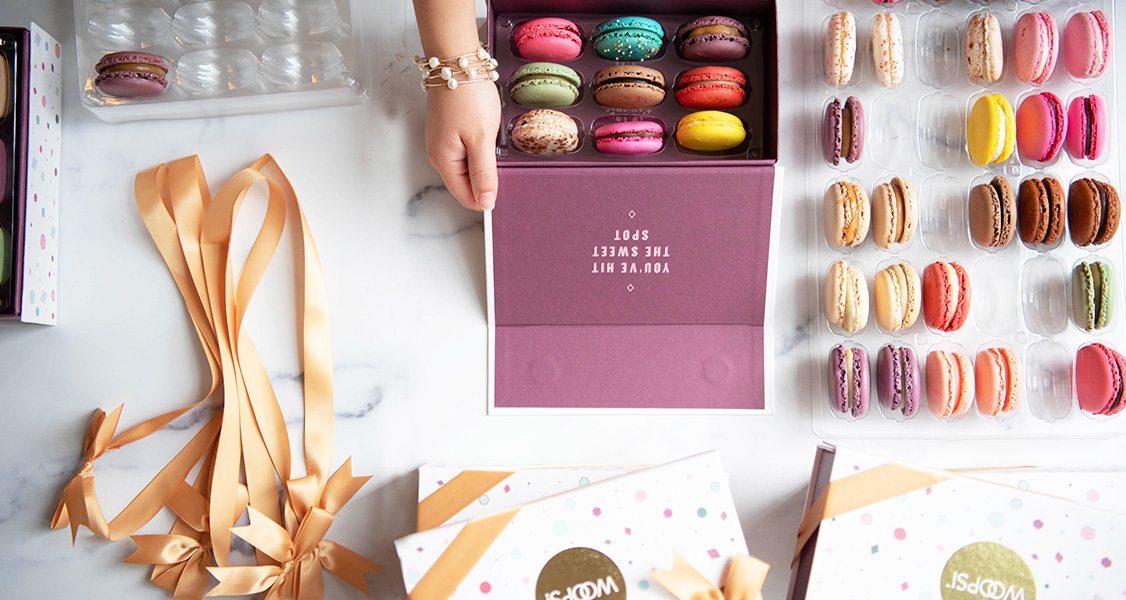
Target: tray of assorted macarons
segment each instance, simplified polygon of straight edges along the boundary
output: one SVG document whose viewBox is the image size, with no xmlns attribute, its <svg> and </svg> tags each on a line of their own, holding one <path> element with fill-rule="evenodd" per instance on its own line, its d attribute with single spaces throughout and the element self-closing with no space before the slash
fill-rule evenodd
<svg viewBox="0 0 1126 600">
<path fill-rule="evenodd" d="M 212 116 L 314 107 L 361 102 L 366 94 L 355 76 L 358 53 L 351 26 L 352 12 L 349 0 L 204 0 L 189 2 L 174 0 L 131 0 L 127 2 L 76 0 L 75 9 L 79 85 L 83 105 L 104 121 L 116 122 L 143 119 Z"/>
<path fill-rule="evenodd" d="M 1124 234 L 1118 233 L 1121 213 L 1119 155 L 1115 142 L 1117 102 L 1112 46 L 1113 3 L 1109 0 L 1017 2 L 808 0 L 806 77 L 810 176 L 808 180 L 810 294 L 818 308 L 810 347 L 816 385 L 812 404 L 815 431 L 829 437 L 1100 437 L 1126 434 L 1126 318 L 1123 314 Z"/>
<path fill-rule="evenodd" d="M 739 160 L 772 163 L 776 157 L 775 100 L 777 92 L 769 85 L 768 56 L 773 56 L 774 32 L 773 15 L 741 14 L 539 14 L 500 12 L 491 15 L 490 46 L 498 61 L 502 99 L 502 125 L 498 143 L 498 159 L 506 164 L 560 162 L 571 164 L 660 163 Z"/>
</svg>

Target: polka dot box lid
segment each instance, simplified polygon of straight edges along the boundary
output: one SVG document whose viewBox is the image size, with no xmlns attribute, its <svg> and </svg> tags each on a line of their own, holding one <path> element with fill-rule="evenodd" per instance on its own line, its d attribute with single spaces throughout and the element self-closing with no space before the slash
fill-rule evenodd
<svg viewBox="0 0 1126 600">
<path fill-rule="evenodd" d="M 653 578 L 653 572 L 671 569 L 674 551 L 717 586 L 731 557 L 748 552 L 725 474 L 717 452 L 708 452 L 663 465 L 641 469 L 523 504 L 456 588 L 452 598 L 535 598 L 541 577 L 549 579 L 548 561 L 574 548 L 594 550 L 614 565 L 616 580 L 632 600 L 672 598 Z M 429 529 L 401 539 L 395 543 L 408 593 L 426 578 L 443 578 L 442 572 L 428 572 L 464 529 L 474 526 L 475 519 Z M 589 581 L 604 581 L 608 574 L 590 573 Z M 582 585 L 589 580 L 583 578 L 567 585 Z"/>
</svg>

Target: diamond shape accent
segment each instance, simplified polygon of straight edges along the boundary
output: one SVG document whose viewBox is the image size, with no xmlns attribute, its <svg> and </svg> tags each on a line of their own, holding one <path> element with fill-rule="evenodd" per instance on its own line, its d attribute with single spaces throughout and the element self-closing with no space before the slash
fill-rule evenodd
<svg viewBox="0 0 1126 600">
<path fill-rule="evenodd" d="M 707 554 L 713 559 L 718 559 L 720 556 L 719 552 L 715 549 L 708 549 Z"/>
<path fill-rule="evenodd" d="M 627 290 L 630 292 L 631 292 L 635 289 L 633 285 L 632 284 L 628 284 L 627 286 Z"/>
<path fill-rule="evenodd" d="M 635 211 L 631 210 L 630 210 L 628 214 L 628 216 L 632 219 L 636 217 L 636 215 Z"/>
</svg>

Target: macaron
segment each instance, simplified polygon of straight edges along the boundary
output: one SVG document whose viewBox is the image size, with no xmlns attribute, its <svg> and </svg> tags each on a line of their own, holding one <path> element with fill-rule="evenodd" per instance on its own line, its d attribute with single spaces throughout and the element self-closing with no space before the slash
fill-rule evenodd
<svg viewBox="0 0 1126 600">
<path fill-rule="evenodd" d="M 1112 320 L 1115 307 L 1115 283 L 1111 265 L 1103 261 L 1082 261 L 1074 269 L 1072 275 L 1072 307 L 1073 319 L 1077 326 L 1086 331 L 1091 332 L 1106 328 Z"/>
<path fill-rule="evenodd" d="M 593 93 L 596 101 L 600 105 L 612 108 L 647 108 L 659 105 L 665 98 L 665 79 L 660 71 L 646 67 L 634 65 L 616 65 L 599 70 L 595 76 L 595 85 Z"/>
<path fill-rule="evenodd" d="M 0 285 L 5 284 L 10 278 L 13 266 L 12 264 L 14 253 L 11 248 L 11 236 L 6 229 L 0 226 Z"/>
<path fill-rule="evenodd" d="M 968 215 L 970 234 L 975 244 L 982 248 L 1004 248 L 1011 242 L 1017 227 L 1017 199 L 1015 191 L 1004 176 L 996 176 L 989 183 L 976 185 L 971 189 L 968 204 Z"/>
<path fill-rule="evenodd" d="M 649 120 L 626 121 L 599 126 L 594 132 L 595 144 L 597 150 L 606 154 L 620 156 L 630 156 L 649 155 L 660 151 L 663 146 L 664 127 L 658 122 Z"/>
<path fill-rule="evenodd" d="M 1067 121 L 1067 130 L 1065 146 L 1069 155 L 1075 160 L 1087 160 L 1096 161 L 1102 158 L 1109 143 L 1108 111 L 1106 102 L 1100 94 L 1094 94 L 1087 96 L 1080 96 L 1073 99 L 1069 106 Z"/>
<path fill-rule="evenodd" d="M 925 368 L 926 372 L 928 406 L 931 414 L 938 418 L 947 418 L 966 414 L 972 403 L 974 392 L 973 370 L 969 358 L 959 351 L 934 350 L 928 354 Z"/>
<path fill-rule="evenodd" d="M 0 120 L 3 120 L 12 111 L 13 85 L 10 68 L 7 62 L 1 54 L 0 56 Z"/>
<path fill-rule="evenodd" d="M 710 109 L 726 109 L 738 107 L 744 102 L 746 95 L 745 91 L 746 77 L 739 69 L 721 66 L 706 66 L 690 69 L 682 74 L 677 83 L 676 99 L 681 106 L 695 110 Z"/>
<path fill-rule="evenodd" d="M 1100 77 L 1105 70 L 1110 59 L 1110 24 L 1102 11 L 1078 12 L 1070 18 L 1063 32 L 1062 44 L 1063 60 L 1068 73 L 1076 79 L 1088 79 Z"/>
<path fill-rule="evenodd" d="M 526 106 L 547 108 L 569 106 L 578 99 L 580 80 L 578 73 L 566 66 L 554 63 L 542 62 L 531 62 L 523 65 L 515 71 L 510 81 L 512 98 L 519 104 Z"/>
<path fill-rule="evenodd" d="M 1053 74 L 1059 50 L 1059 34 L 1056 20 L 1049 12 L 1029 12 L 1022 15 L 1017 21 L 1013 30 L 1013 61 L 1015 74 L 1021 82 L 1040 85 L 1046 82 Z"/>
<path fill-rule="evenodd" d="M 999 21 L 996 15 L 990 12 L 973 14 L 967 23 L 964 44 L 964 56 L 967 73 L 972 81 L 990 83 L 998 81 L 1003 73 L 1004 61 L 1003 38 Z"/>
<path fill-rule="evenodd" d="M 0 206 L 4 203 L 7 197 L 7 152 L 6 145 L 0 141 Z"/>
<path fill-rule="evenodd" d="M 621 61 L 641 61 L 655 57 L 662 49 L 665 33 L 663 27 L 656 21 L 647 17 L 630 16 L 612 19 L 599 24 L 593 32 L 593 42 L 596 52 L 604 58 Z"/>
<path fill-rule="evenodd" d="M 877 14 L 872 25 L 872 51 L 878 83 L 884 87 L 895 87 L 903 81 L 905 63 L 903 34 L 899 18 L 895 13 L 886 12 Z"/>
<path fill-rule="evenodd" d="M 1003 96 L 994 94 L 981 97 L 974 104 L 967 118 L 967 140 L 970 157 L 974 163 L 982 166 L 995 163 L 1001 163 L 1008 160 L 1016 146 L 1016 130 L 1015 117 L 1012 107 Z"/>
<path fill-rule="evenodd" d="M 1026 97 L 1020 104 L 1016 113 L 1016 126 L 1017 146 L 1020 157 L 1027 163 L 1040 163 L 1049 162 L 1057 156 L 1063 146 L 1067 127 L 1067 117 L 1061 100 L 1052 92 L 1042 92 Z"/>
<path fill-rule="evenodd" d="M 895 332 L 910 328 L 916 321 L 922 304 L 920 279 L 911 263 L 899 262 L 877 272 L 874 282 L 874 304 L 877 323 L 885 332 Z"/>
<path fill-rule="evenodd" d="M 965 324 L 969 312 L 971 296 L 969 276 L 965 269 L 957 262 L 934 261 L 924 269 L 922 294 L 923 300 L 923 312 L 925 321 L 931 329 L 944 332 L 958 331 Z"/>
<path fill-rule="evenodd" d="M 854 247 L 860 245 L 867 235 L 870 225 L 870 203 L 866 192 L 861 186 L 846 180 L 839 180 L 830 186 L 825 193 L 823 203 L 823 226 L 826 240 L 831 247 Z"/>
<path fill-rule="evenodd" d="M 1124 391 L 1126 387 L 1126 357 L 1113 348 L 1100 343 L 1093 343 L 1082 347 L 1077 351 L 1075 363 L 1076 395 L 1081 409 L 1093 415 L 1113 416 L 1121 412 L 1126 406 Z"/>
<path fill-rule="evenodd" d="M 854 73 L 857 48 L 857 32 L 855 15 L 848 11 L 841 11 L 833 14 L 830 18 L 824 46 L 824 70 L 826 78 L 831 86 L 836 87 L 847 85 L 851 82 Z"/>
<path fill-rule="evenodd" d="M 168 63 L 162 58 L 153 54 L 137 51 L 108 53 L 102 57 L 95 66 L 96 76 L 93 83 L 100 94 L 122 98 L 132 98 L 152 96 L 162 94 L 167 86 Z"/>
<path fill-rule="evenodd" d="M 825 284 L 825 307 L 827 320 L 846 332 L 854 333 L 862 330 L 867 324 L 869 313 L 869 296 L 866 278 L 860 268 L 850 265 L 843 260 L 839 260 L 830 267 Z"/>
<path fill-rule="evenodd" d="M 676 138 L 680 145 L 689 150 L 708 152 L 729 150 L 738 146 L 746 139 L 746 132 L 742 122 L 738 117 L 722 111 L 709 110 L 691 113 L 681 118 L 676 126 Z"/>
<path fill-rule="evenodd" d="M 832 408 L 840 413 L 858 418 L 866 415 L 870 405 L 870 372 L 868 355 L 864 347 L 837 345 L 830 351 L 829 362 L 831 389 L 832 393 L 831 404 Z"/>
<path fill-rule="evenodd" d="M 582 46 L 581 31 L 575 23 L 567 19 L 549 17 L 529 20 L 519 25 L 513 32 L 517 53 L 523 58 L 534 61 L 564 61 L 576 59 L 581 52 Z"/>
<path fill-rule="evenodd" d="M 1041 179 L 1031 178 L 1022 182 L 1019 187 L 1017 212 L 1018 218 L 1018 229 L 1021 240 L 1027 245 L 1040 244 L 1052 245 L 1063 235 L 1065 221 L 1065 201 L 1063 185 L 1054 177 L 1046 177 Z"/>
<path fill-rule="evenodd" d="M 1078 246 L 1082 247 L 1105 244 L 1112 240 L 1117 231 L 1121 216 L 1121 202 L 1117 191 L 1111 184 L 1092 178 L 1082 178 L 1072 182 L 1068 192 L 1068 226 L 1072 241 Z"/>
<path fill-rule="evenodd" d="M 890 412 L 900 411 L 905 417 L 913 417 L 920 407 L 922 386 L 920 378 L 920 368 L 915 351 L 907 346 L 898 346 L 894 344 L 887 344 L 880 349 L 877 356 L 877 389 L 878 401 L 884 410 Z"/>
<path fill-rule="evenodd" d="M 984 416 L 993 417 L 1014 412 L 1018 409 L 1023 398 L 1024 385 L 1023 380 L 1023 370 L 1020 358 L 1011 349 L 1003 347 L 991 347 L 977 352 L 974 368 L 975 393 L 978 409 Z"/>
<path fill-rule="evenodd" d="M 877 186 L 872 195 L 872 207 L 871 228 L 874 241 L 878 248 L 887 249 L 897 243 L 907 243 L 912 239 L 919 220 L 919 209 L 915 189 L 908 180 L 897 176 L 890 181 Z"/>
<path fill-rule="evenodd" d="M 573 152 L 578 148 L 578 130 L 575 122 L 569 115 L 550 109 L 536 109 L 525 113 L 518 118 L 511 133 L 512 144 L 516 149 L 527 153 L 541 155 L 555 155 Z"/>
<path fill-rule="evenodd" d="M 865 124 L 863 106 L 857 98 L 850 96 L 843 103 L 836 97 L 828 104 L 824 115 L 822 141 L 825 160 L 833 165 L 839 165 L 842 158 L 849 163 L 857 162 L 863 154 L 865 131 Z"/>
<path fill-rule="evenodd" d="M 724 62 L 738 60 L 745 57 L 750 46 L 746 27 L 738 20 L 723 16 L 705 16 L 690 21 L 677 28 L 676 37 L 679 41 L 680 54 L 687 60 L 705 62 Z"/>
</svg>

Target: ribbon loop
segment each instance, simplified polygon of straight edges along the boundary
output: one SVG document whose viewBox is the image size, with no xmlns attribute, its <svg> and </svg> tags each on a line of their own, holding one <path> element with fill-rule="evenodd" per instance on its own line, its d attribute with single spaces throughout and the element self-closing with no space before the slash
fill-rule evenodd
<svg viewBox="0 0 1126 600">
<path fill-rule="evenodd" d="M 674 553 L 672 570 L 654 573 L 654 578 L 679 600 L 750 600 L 761 599 L 761 592 L 769 566 L 756 558 L 741 554 L 736 555 L 729 564 L 720 589 L 702 575 L 678 554 Z"/>
</svg>

